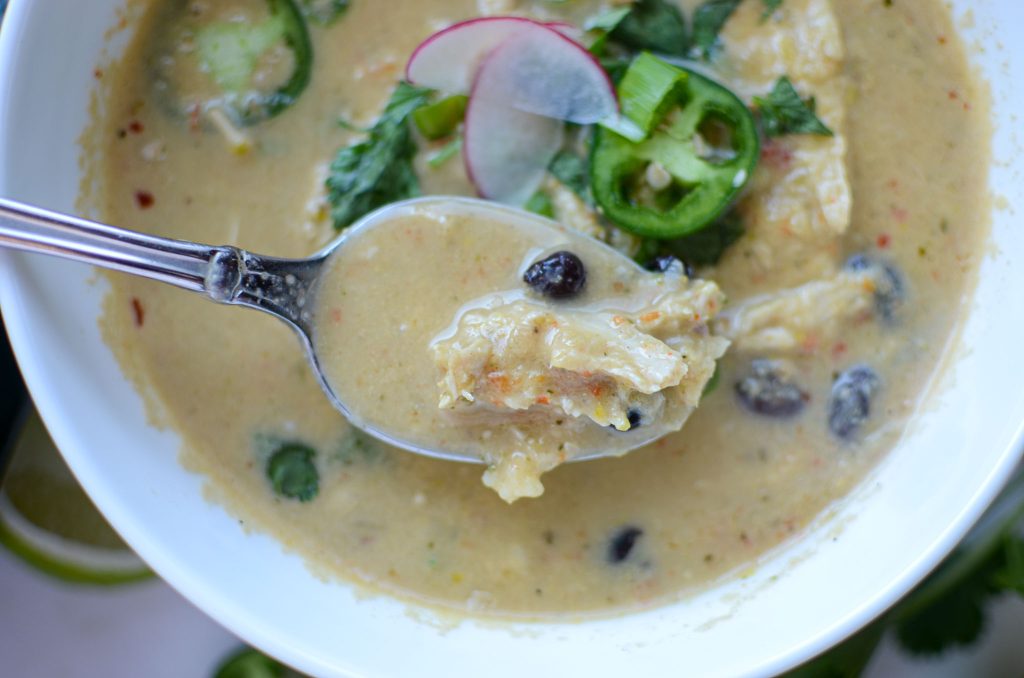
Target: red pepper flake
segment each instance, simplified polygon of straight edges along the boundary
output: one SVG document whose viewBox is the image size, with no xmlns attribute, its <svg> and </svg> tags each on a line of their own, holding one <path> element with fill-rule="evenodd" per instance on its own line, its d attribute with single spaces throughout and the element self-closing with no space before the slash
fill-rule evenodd
<svg viewBox="0 0 1024 678">
<path fill-rule="evenodd" d="M 833 358 L 837 359 L 844 355 L 848 349 L 848 347 L 846 343 L 842 341 L 837 341 L 833 346 L 832 350 L 832 354 Z"/>
<path fill-rule="evenodd" d="M 132 310 L 133 310 L 135 326 L 140 328 L 143 327 L 145 318 L 145 310 L 140 301 L 137 297 L 132 297 L 131 302 Z"/>
<path fill-rule="evenodd" d="M 330 315 L 331 319 L 334 324 L 339 324 L 342 319 L 342 314 L 340 309 L 335 308 L 331 310 Z"/>
<path fill-rule="evenodd" d="M 201 110 L 200 104 L 196 103 L 189 108 L 189 114 L 188 118 L 190 131 L 195 132 L 199 132 L 201 128 L 200 122 Z"/>
<path fill-rule="evenodd" d="M 104 74 L 104 73 L 101 69 L 98 68 L 94 69 L 93 74 L 94 78 L 98 80 L 102 78 Z"/>
<path fill-rule="evenodd" d="M 885 249 L 889 247 L 891 243 L 891 236 L 885 233 L 877 235 L 876 244 L 879 249 Z"/>
<path fill-rule="evenodd" d="M 899 190 L 899 180 L 896 178 L 890 178 L 886 183 L 887 187 L 894 191 Z"/>
<path fill-rule="evenodd" d="M 949 90 L 948 94 L 948 98 L 951 100 L 956 100 L 960 97 L 959 96 L 958 92 L 955 90 Z"/>
<path fill-rule="evenodd" d="M 142 123 L 137 120 L 132 120 L 128 126 L 128 130 L 134 134 L 140 134 L 144 131 L 144 127 Z"/>
<path fill-rule="evenodd" d="M 155 199 L 151 192 L 143 190 L 135 191 L 135 198 L 137 205 L 140 209 L 147 209 L 153 206 Z"/>
<path fill-rule="evenodd" d="M 778 168 L 787 168 L 791 163 L 793 159 L 793 152 L 780 142 L 771 141 L 764 144 L 761 151 L 761 158 L 767 165 Z"/>
</svg>

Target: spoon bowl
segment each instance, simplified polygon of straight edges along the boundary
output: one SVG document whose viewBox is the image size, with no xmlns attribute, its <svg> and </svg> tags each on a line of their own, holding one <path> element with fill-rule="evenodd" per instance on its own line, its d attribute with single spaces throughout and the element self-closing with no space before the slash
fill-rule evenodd
<svg viewBox="0 0 1024 678">
<path fill-rule="evenodd" d="M 201 294 L 218 303 L 249 307 L 273 315 L 294 329 L 317 379 L 330 401 L 352 424 L 388 444 L 418 454 L 451 461 L 483 463 L 481 457 L 462 450 L 436 447 L 370 420 L 339 395 L 324 369 L 321 353 L 317 349 L 317 319 L 315 313 L 325 271 L 342 251 L 379 226 L 424 210 L 456 212 L 464 216 L 500 222 L 510 227 L 549 231 L 565 238 L 570 232 L 555 223 L 516 209 L 477 199 L 435 196 L 396 202 L 368 214 L 348 228 L 324 248 L 308 258 L 292 259 L 258 255 L 233 246 L 216 246 L 157 237 L 42 209 L 0 198 L 0 246 L 61 257 L 164 282 Z M 648 444 L 665 434 L 663 430 L 642 428 L 637 431 L 608 436 L 599 448 L 585 450 L 571 458 L 572 462 L 621 455 Z M 612 248 L 573 231 L 572 239 L 584 239 L 631 266 L 636 265 Z"/>
</svg>

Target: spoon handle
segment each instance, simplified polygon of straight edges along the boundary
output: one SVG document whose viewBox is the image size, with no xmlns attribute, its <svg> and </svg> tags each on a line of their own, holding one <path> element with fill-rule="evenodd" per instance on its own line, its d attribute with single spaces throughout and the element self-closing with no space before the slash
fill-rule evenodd
<svg viewBox="0 0 1024 678">
<path fill-rule="evenodd" d="M 200 293 L 220 303 L 244 305 L 276 315 L 307 335 L 312 331 L 306 301 L 319 269 L 320 259 L 293 260 L 259 256 L 231 246 L 214 246 L 153 236 L 39 208 L 0 198 L 0 246 L 30 252 L 52 255 L 165 282 Z"/>
</svg>

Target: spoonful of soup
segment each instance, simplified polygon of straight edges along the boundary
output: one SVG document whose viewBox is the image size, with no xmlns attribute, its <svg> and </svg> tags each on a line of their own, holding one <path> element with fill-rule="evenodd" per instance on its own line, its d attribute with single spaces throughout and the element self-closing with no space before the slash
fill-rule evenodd
<svg viewBox="0 0 1024 678">
<path fill-rule="evenodd" d="M 646 271 L 607 245 L 530 213 L 471 198 L 433 197 L 395 203 L 364 217 L 324 249 L 305 260 L 257 255 L 237 248 L 171 240 L 133 232 L 0 199 L 0 245 L 59 256 L 175 284 L 221 303 L 248 306 L 274 315 L 294 328 L 327 397 L 353 424 L 392 445 L 432 457 L 488 464 L 483 480 L 508 501 L 542 493 L 539 475 L 563 462 L 623 454 L 680 428 L 698 403 L 729 341 L 710 333 L 708 323 L 724 302 L 715 283 L 688 278 L 679 261 L 664 261 L 660 271 Z"/>
</svg>

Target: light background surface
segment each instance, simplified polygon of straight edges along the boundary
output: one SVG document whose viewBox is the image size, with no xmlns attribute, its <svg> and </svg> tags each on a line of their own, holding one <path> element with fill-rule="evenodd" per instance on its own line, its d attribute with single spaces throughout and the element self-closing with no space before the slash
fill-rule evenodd
<svg viewBox="0 0 1024 678">
<path fill-rule="evenodd" d="M 113 588 L 96 588 L 62 584 L 33 571 L 0 547 L 0 674 L 15 678 L 210 678 L 219 662 L 241 645 L 239 641 L 159 580 Z M 891 639 L 886 639 L 863 678 L 1010 678 L 1024 676 L 1024 599 L 1003 598 L 992 606 L 989 631 L 978 645 L 966 652 L 955 652 L 930 661 L 914 660 L 900 653 Z"/>
</svg>

